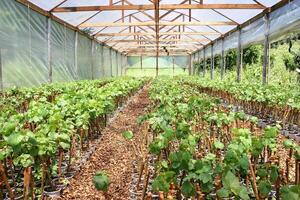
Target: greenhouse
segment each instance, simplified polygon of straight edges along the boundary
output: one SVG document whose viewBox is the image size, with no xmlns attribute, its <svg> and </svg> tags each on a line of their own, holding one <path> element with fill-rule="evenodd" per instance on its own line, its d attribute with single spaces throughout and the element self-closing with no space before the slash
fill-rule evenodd
<svg viewBox="0 0 300 200">
<path fill-rule="evenodd" d="M 74 0 L 0 0 L 0 200 L 68 199 L 85 200 L 103 199 L 114 200 L 222 200 L 234 199 L 251 200 L 300 200 L 300 0 Z"/>
</svg>

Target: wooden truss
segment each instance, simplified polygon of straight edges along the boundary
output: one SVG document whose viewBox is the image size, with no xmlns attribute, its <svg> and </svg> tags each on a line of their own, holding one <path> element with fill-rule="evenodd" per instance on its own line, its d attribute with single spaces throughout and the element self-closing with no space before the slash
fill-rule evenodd
<svg viewBox="0 0 300 200">
<path fill-rule="evenodd" d="M 216 38 L 222 37 L 222 32 L 218 31 L 218 27 L 236 27 L 240 25 L 239 23 L 222 13 L 222 10 L 243 9 L 247 10 L 254 9 L 262 10 L 266 8 L 259 0 L 252 0 L 252 3 L 244 4 L 243 3 L 237 4 L 207 4 L 202 0 L 183 0 L 179 3 L 173 4 L 165 4 L 160 0 L 148 0 L 141 5 L 133 4 L 131 0 L 102 0 L 100 5 L 89 5 L 68 7 L 64 4 L 71 0 L 63 0 L 49 11 L 45 11 L 47 15 L 52 16 L 56 13 L 83 12 L 89 12 L 93 13 L 92 15 L 80 23 L 76 28 L 84 31 L 89 30 L 92 37 L 105 44 L 129 55 L 154 55 L 158 56 L 166 53 L 170 55 L 189 54 L 194 51 L 209 43 Z M 218 20 L 214 21 L 203 19 L 196 19 L 196 16 L 192 16 L 192 10 L 207 10 L 217 15 L 224 20 L 220 21 Z M 110 21 L 106 19 L 102 20 L 99 15 L 104 12 L 117 12 L 120 17 L 118 20 Z M 28 1 L 24 0 L 16 0 L 24 4 L 33 4 Z M 197 31 L 197 27 L 205 27 L 204 31 Z M 119 31 L 111 31 L 112 27 L 119 27 L 114 29 Z"/>
</svg>

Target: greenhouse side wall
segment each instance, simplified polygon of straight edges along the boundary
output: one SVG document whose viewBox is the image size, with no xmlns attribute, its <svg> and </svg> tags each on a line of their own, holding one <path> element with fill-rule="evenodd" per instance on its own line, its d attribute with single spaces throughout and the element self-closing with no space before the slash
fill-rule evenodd
<svg viewBox="0 0 300 200">
<path fill-rule="evenodd" d="M 117 52 L 110 48 L 111 54 L 106 54 L 103 50 L 107 48 L 96 41 L 93 41 L 88 37 L 44 16 L 13 0 L 0 1 L 0 71 L 1 89 L 9 88 L 14 86 L 21 87 L 31 87 L 53 82 L 65 82 L 88 79 L 96 79 L 100 78 L 120 75 L 119 71 L 123 66 L 118 66 Z M 103 58 L 110 61 L 104 62 Z"/>
<path fill-rule="evenodd" d="M 199 62 L 210 59 L 214 56 L 221 55 L 223 51 L 227 52 L 232 49 L 238 49 L 239 44 L 241 46 L 241 50 L 251 45 L 264 44 L 266 37 L 268 37 L 268 45 L 272 42 L 277 40 L 285 34 L 294 32 L 299 33 L 300 27 L 300 0 L 294 0 L 281 7 L 271 12 L 266 14 L 255 20 L 253 20 L 242 25 L 240 30 L 238 29 L 228 34 L 222 39 L 218 39 L 207 45 L 203 48 L 193 54 L 198 58 Z M 206 69 L 210 69 L 210 64 L 206 63 L 207 66 Z M 197 75 L 204 74 L 203 69 L 199 69 L 203 72 Z M 213 53 L 210 52 L 213 45 Z M 206 73 L 207 76 L 210 73 Z"/>
</svg>

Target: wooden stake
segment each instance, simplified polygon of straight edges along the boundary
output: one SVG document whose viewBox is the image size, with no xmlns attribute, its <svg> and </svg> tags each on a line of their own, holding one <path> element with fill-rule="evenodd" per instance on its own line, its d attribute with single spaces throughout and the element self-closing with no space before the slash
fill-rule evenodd
<svg viewBox="0 0 300 200">
<path fill-rule="evenodd" d="M 2 181 L 1 179 L 1 183 L 3 181 L 8 191 L 10 199 L 14 199 L 14 195 L 10 186 L 9 181 L 8 183 L 8 178 L 7 178 L 4 166 L 1 160 L 0 162 L 0 174 Z"/>
</svg>

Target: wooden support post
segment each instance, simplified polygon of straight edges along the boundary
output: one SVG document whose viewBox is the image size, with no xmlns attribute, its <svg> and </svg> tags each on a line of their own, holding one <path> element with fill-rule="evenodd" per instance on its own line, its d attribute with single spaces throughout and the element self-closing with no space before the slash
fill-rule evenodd
<svg viewBox="0 0 300 200">
<path fill-rule="evenodd" d="M 269 32 L 270 26 L 269 15 L 267 14 L 264 16 L 266 28 L 265 31 L 264 49 L 263 62 L 263 74 L 262 72 L 263 77 L 262 84 L 265 85 L 267 84 L 267 70 L 269 63 L 270 65 L 269 58 L 270 45 L 269 42 Z"/>
<path fill-rule="evenodd" d="M 192 12 L 190 8 L 189 10 L 189 22 L 193 21 L 192 20 Z M 193 3 L 192 2 L 192 0 L 189 0 L 189 4 Z"/>
<path fill-rule="evenodd" d="M 206 69 L 206 59 L 205 50 L 205 46 L 203 49 L 203 63 L 204 61 L 203 66 L 203 77 L 205 77 Z"/>
<path fill-rule="evenodd" d="M 223 80 L 225 71 L 225 59 L 224 44 L 224 38 L 222 38 L 222 43 L 221 47 L 222 45 L 221 49 L 222 47 L 221 54 L 221 80 Z"/>
<path fill-rule="evenodd" d="M 75 49 L 74 53 L 75 51 L 74 60 L 75 74 L 76 72 L 75 76 L 75 80 L 79 80 L 79 76 L 78 63 L 78 31 L 76 31 L 75 34 Z"/>
<path fill-rule="evenodd" d="M 122 22 L 124 22 L 125 15 L 125 11 L 123 9 L 122 11 Z M 122 0 L 122 6 L 124 6 L 124 0 Z"/>
<path fill-rule="evenodd" d="M 213 47 L 213 43 L 211 46 L 211 60 L 210 73 L 210 77 L 212 81 L 214 77 L 214 62 Z"/>
<path fill-rule="evenodd" d="M 128 18 L 130 24 L 132 21 L 132 15 L 129 15 L 129 20 Z M 132 33 L 132 26 L 129 26 L 129 33 Z"/>
<path fill-rule="evenodd" d="M 241 38 L 241 30 L 239 27 L 238 34 L 238 40 L 237 55 L 237 80 L 236 78 L 237 82 L 240 82 L 241 80 L 242 62 L 241 64 L 242 58 L 241 60 L 242 55 Z"/>
<path fill-rule="evenodd" d="M 47 59 L 48 75 L 48 82 L 51 83 L 53 82 L 53 71 L 51 61 L 51 36 L 52 26 L 52 22 L 51 18 L 48 17 L 47 20 Z"/>
<path fill-rule="evenodd" d="M 3 91 L 4 88 L 3 83 L 3 62 L 2 59 L 3 61 L 2 56 L 2 50 L 0 47 L 0 91 Z"/>
</svg>

